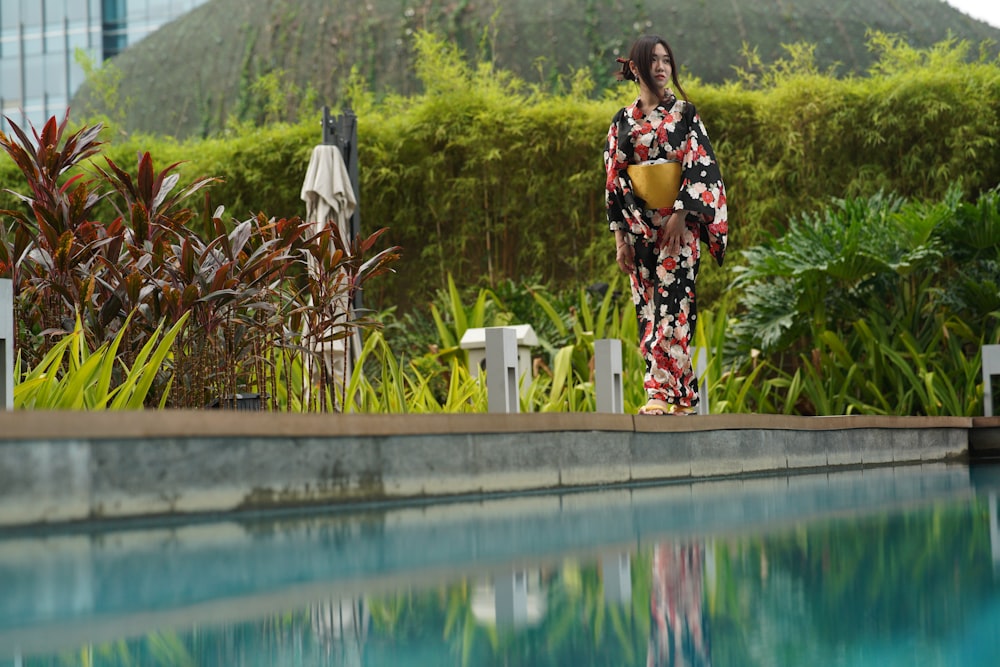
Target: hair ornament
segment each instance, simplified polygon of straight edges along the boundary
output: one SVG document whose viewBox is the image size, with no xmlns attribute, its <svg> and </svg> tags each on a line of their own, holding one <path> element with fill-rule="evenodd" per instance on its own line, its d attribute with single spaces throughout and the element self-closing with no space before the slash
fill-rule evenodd
<svg viewBox="0 0 1000 667">
<path fill-rule="evenodd" d="M 616 74 L 616 78 L 620 81 L 624 80 L 631 81 L 637 81 L 636 77 L 632 72 L 629 66 L 631 62 L 630 59 L 622 57 L 617 57 L 616 60 L 621 66 L 620 70 Z"/>
</svg>

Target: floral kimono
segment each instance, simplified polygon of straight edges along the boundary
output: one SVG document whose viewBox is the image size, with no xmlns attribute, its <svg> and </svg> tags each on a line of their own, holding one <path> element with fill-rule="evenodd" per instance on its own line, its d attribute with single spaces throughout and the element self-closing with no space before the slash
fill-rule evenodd
<svg viewBox="0 0 1000 667">
<path fill-rule="evenodd" d="M 605 153 L 607 214 L 611 231 L 622 230 L 635 252 L 635 270 L 631 276 L 632 293 L 639 323 L 639 345 L 647 366 L 644 384 L 648 397 L 684 408 L 690 408 L 698 404 L 697 382 L 691 364 L 692 344 L 697 318 L 695 283 L 700 259 L 700 242 L 704 242 L 719 265 L 723 263 L 727 242 L 728 225 L 725 186 L 706 131 L 693 105 L 669 94 L 664 103 L 644 116 L 638 100 L 615 115 L 609 129 Z M 627 171 L 629 165 L 660 159 L 678 159 L 682 167 L 680 191 L 672 207 L 651 210 L 633 191 Z M 687 226 L 679 254 L 670 254 L 661 230 L 676 209 L 687 212 Z"/>
</svg>

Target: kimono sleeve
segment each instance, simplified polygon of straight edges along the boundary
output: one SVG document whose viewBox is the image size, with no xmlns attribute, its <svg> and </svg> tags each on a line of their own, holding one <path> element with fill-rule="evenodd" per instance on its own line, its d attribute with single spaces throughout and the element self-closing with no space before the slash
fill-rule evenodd
<svg viewBox="0 0 1000 667">
<path fill-rule="evenodd" d="M 625 190 L 626 186 L 623 180 L 623 172 L 627 169 L 628 163 L 627 158 L 618 143 L 619 127 L 624 117 L 625 109 L 621 109 L 614 117 L 609 128 L 604 154 L 606 181 L 606 190 L 605 194 L 607 214 L 610 231 L 628 231 L 629 227 L 627 219 L 627 205 L 625 201 Z"/>
<path fill-rule="evenodd" d="M 680 151 L 680 158 L 682 165 L 682 181 L 675 207 L 694 214 L 701 225 L 701 238 L 708 246 L 710 254 L 722 265 L 727 245 L 728 229 L 728 217 L 726 191 L 721 172 L 704 125 L 694 106 L 688 103 L 685 113 L 688 131 Z"/>
</svg>

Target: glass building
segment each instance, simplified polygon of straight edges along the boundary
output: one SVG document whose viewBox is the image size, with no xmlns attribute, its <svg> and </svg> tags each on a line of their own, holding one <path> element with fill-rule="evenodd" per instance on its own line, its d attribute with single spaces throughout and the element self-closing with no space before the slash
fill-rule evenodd
<svg viewBox="0 0 1000 667">
<path fill-rule="evenodd" d="M 83 69 L 75 60 L 76 49 L 82 49 L 95 63 L 112 57 L 169 21 L 203 3 L 207 0 L 0 0 L 0 116 L 8 117 L 26 129 L 28 121 L 40 128 L 47 118 L 54 115 L 61 120 L 72 96 L 84 79 Z M 0 118 L 0 129 L 9 130 L 7 121 Z"/>
</svg>

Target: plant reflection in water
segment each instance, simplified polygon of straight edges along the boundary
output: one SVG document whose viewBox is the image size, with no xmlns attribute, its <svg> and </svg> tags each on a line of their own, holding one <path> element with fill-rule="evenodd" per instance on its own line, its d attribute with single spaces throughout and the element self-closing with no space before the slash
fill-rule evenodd
<svg viewBox="0 0 1000 667">
<path fill-rule="evenodd" d="M 182 531 L 155 533 L 169 553 L 157 563 L 158 551 L 130 554 L 118 536 L 49 538 L 36 545 L 0 538 L 0 667 L 167 665 L 315 665 L 337 667 L 593 667 L 611 665 L 662 667 L 761 667 L 774 665 L 937 666 L 1000 665 L 1000 526 L 995 487 L 973 490 L 968 473 L 948 468 L 934 475 L 902 472 L 824 478 L 818 489 L 799 494 L 811 481 L 799 477 L 782 484 L 742 485 L 738 503 L 720 500 L 718 486 L 705 497 L 683 487 L 629 493 L 624 513 L 600 517 L 607 504 L 562 503 L 556 523 L 543 522 L 527 511 L 495 521 L 497 506 L 487 507 L 489 520 L 451 531 L 455 516 L 434 525 L 433 539 L 423 543 L 451 559 L 447 565 L 412 547 L 393 556 L 385 547 L 397 530 L 401 546 L 412 545 L 425 514 L 409 514 L 392 522 L 370 516 L 359 522 L 321 518 L 265 524 L 232 535 L 246 555 L 222 550 L 225 535 L 216 527 L 205 526 L 209 546 L 182 550 L 169 545 Z M 573 519 L 567 508 L 581 508 L 581 522 L 568 534 L 580 547 L 539 548 L 540 540 Z M 593 543 L 600 522 L 614 538 Z M 161 579 L 165 582 L 161 597 L 144 599 Z M 875 497 L 890 492 L 896 504 Z"/>
</svg>

